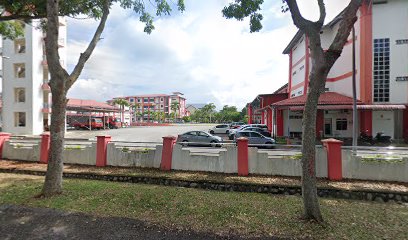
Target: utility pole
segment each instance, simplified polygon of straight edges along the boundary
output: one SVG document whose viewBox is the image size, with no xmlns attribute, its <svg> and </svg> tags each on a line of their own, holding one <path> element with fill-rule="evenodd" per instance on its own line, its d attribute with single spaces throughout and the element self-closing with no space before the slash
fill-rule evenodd
<svg viewBox="0 0 408 240">
<path fill-rule="evenodd" d="M 357 134 L 358 128 L 357 130 L 358 124 L 357 126 L 358 118 L 356 92 L 356 72 L 355 53 L 355 29 L 353 25 L 352 32 L 352 74 L 353 72 L 352 81 L 353 101 L 353 129 L 352 133 L 353 137 L 352 146 L 353 153 L 356 154 L 357 140 Z"/>
</svg>

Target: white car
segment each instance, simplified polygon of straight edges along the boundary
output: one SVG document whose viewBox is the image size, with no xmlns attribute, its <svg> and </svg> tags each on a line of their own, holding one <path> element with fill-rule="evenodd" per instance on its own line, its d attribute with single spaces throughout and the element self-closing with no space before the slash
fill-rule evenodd
<svg viewBox="0 0 408 240">
<path fill-rule="evenodd" d="M 209 133 L 212 134 L 228 134 L 230 130 L 230 125 L 228 124 L 220 124 L 222 125 L 218 125 L 209 130 Z"/>
</svg>

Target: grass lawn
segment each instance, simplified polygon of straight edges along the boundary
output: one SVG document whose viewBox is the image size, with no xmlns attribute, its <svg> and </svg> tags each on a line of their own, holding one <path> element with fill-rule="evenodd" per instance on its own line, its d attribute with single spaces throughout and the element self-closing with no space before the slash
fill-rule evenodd
<svg viewBox="0 0 408 240">
<path fill-rule="evenodd" d="M 326 227 L 299 219 L 302 209 L 301 197 L 292 196 L 281 196 L 253 193 L 223 192 L 184 188 L 86 180 L 64 179 L 64 194 L 48 199 L 38 199 L 32 197 L 41 191 L 44 177 L 10 174 L 0 174 L 0 204 L 12 204 L 36 207 L 46 207 L 72 211 L 84 212 L 100 216 L 116 216 L 133 218 L 142 220 L 165 227 L 210 232 L 226 235 L 231 233 L 250 236 L 261 235 L 269 235 L 285 237 L 304 237 L 320 239 L 408 239 L 408 204 L 389 204 L 356 201 L 325 199 L 320 200 L 324 217 L 327 222 Z"/>
</svg>

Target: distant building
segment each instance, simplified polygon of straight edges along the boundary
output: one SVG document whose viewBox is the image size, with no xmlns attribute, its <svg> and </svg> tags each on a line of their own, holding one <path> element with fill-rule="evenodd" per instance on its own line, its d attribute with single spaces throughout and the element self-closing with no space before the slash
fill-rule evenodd
<svg viewBox="0 0 408 240">
<path fill-rule="evenodd" d="M 186 102 L 186 98 L 184 98 L 182 93 L 178 92 L 174 92 L 171 94 L 152 94 L 136 95 L 121 97 L 117 97 L 111 100 L 107 101 L 109 105 L 113 103 L 115 99 L 125 99 L 130 103 L 131 107 L 125 107 L 125 122 L 129 117 L 129 124 L 135 123 L 150 122 L 159 122 L 173 120 L 181 120 L 185 116 L 187 116 Z M 172 109 L 172 104 L 177 103 L 177 109 Z"/>
<path fill-rule="evenodd" d="M 45 54 L 45 33 L 39 28 L 40 20 L 32 20 L 31 24 L 25 24 L 24 36 L 14 40 L 3 40 L 2 62 L 3 78 L 2 96 L 3 104 L 2 110 L 3 126 L 2 130 L 14 134 L 21 134 L 36 135 L 40 134 L 47 129 L 50 123 L 51 101 L 51 94 L 49 84 L 49 75 L 47 61 Z M 66 64 L 66 19 L 61 17 L 60 19 L 59 36 L 58 40 L 60 61 L 64 68 Z"/>
<path fill-rule="evenodd" d="M 190 114 L 194 114 L 194 112 L 203 108 L 206 104 L 188 104 L 186 108 L 190 113 Z"/>
</svg>

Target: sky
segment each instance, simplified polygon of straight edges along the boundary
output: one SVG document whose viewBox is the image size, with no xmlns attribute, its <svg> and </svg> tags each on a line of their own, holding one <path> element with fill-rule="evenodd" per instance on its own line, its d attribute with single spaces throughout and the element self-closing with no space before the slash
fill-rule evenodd
<svg viewBox="0 0 408 240">
<path fill-rule="evenodd" d="M 188 103 L 214 103 L 218 109 L 225 105 L 233 105 L 240 109 L 250 102 L 259 94 L 272 93 L 288 81 L 289 58 L 281 53 L 297 31 L 291 19 L 290 13 L 281 13 L 282 0 L 265 0 L 262 6 L 263 28 L 260 32 L 250 33 L 248 19 L 241 21 L 223 18 L 221 11 L 231 0 L 185 0 L 186 9 L 183 13 L 173 12 L 171 16 L 156 18 L 154 24 L 156 29 L 149 35 L 143 32 L 144 24 L 139 21 L 139 16 L 131 11 L 125 10 L 116 5 L 112 8 L 102 37 L 80 77 L 67 95 L 72 98 L 90 99 L 104 101 L 117 97 L 144 94 L 169 94 L 173 92 L 183 92 Z M 71 72 L 79 57 L 79 54 L 85 50 L 97 26 L 97 22 L 90 19 L 76 19 L 68 18 L 68 46 L 67 67 Z M 302 15 L 311 20 L 317 20 L 319 14 L 316 0 L 298 0 Z M 348 4 L 349 0 L 326 0 L 327 22 L 333 18 Z"/>
</svg>

